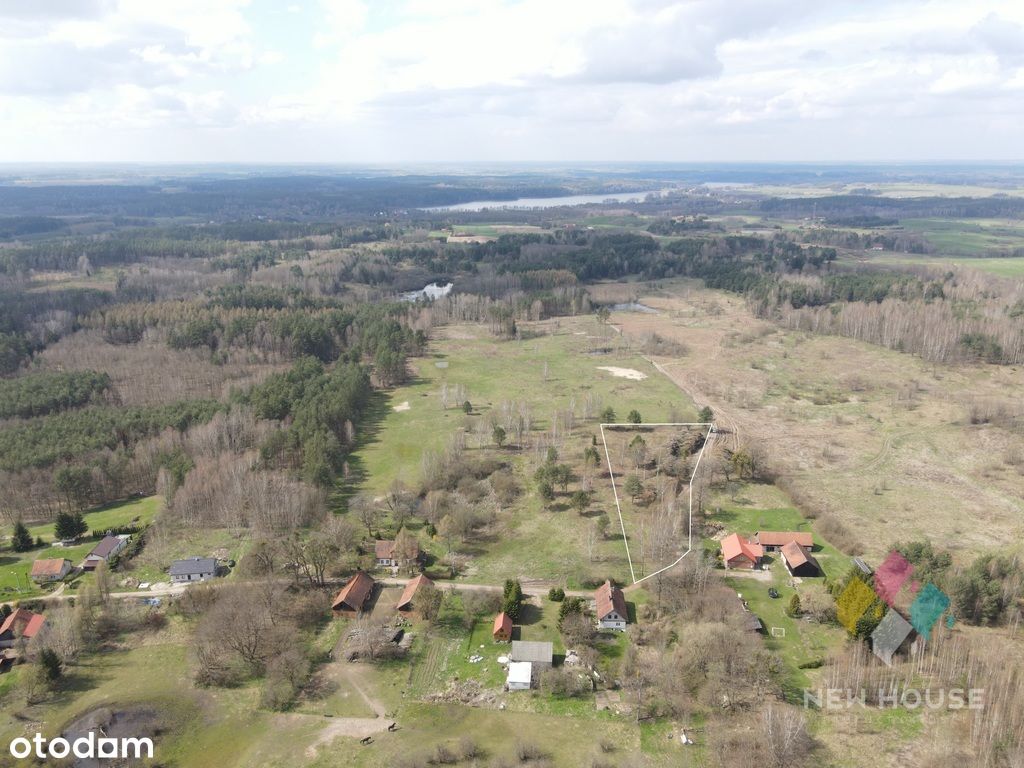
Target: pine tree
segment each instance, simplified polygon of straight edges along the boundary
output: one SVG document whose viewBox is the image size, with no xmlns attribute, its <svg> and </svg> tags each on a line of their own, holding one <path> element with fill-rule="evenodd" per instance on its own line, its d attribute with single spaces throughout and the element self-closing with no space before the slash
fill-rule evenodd
<svg viewBox="0 0 1024 768">
<path fill-rule="evenodd" d="M 12 547 L 15 552 L 23 552 L 27 551 L 33 547 L 33 539 L 27 528 L 20 519 L 15 524 L 12 539 Z"/>
<path fill-rule="evenodd" d="M 58 540 L 75 539 L 87 532 L 88 528 L 81 513 L 77 512 L 71 513 L 62 513 L 58 514 L 55 526 L 55 535 Z"/>
</svg>

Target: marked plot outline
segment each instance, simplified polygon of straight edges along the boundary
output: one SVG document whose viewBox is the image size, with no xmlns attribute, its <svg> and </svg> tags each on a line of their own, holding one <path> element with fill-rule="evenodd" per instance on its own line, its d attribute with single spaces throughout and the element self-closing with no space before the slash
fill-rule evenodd
<svg viewBox="0 0 1024 768">
<path fill-rule="evenodd" d="M 704 453 L 716 432 L 714 422 L 668 422 L 654 423 L 608 422 L 599 425 L 614 498 L 633 584 L 637 584 L 662 573 L 678 565 L 692 550 L 692 526 L 693 484 Z M 686 549 L 677 559 L 653 572 L 637 579 L 633 562 L 615 478 L 615 472 L 611 459 L 608 443 L 605 432 L 605 428 L 622 428 L 639 429 L 657 427 L 696 427 L 705 428 L 704 438 L 692 471 L 687 483 L 688 495 L 688 508 L 687 541 Z"/>
</svg>

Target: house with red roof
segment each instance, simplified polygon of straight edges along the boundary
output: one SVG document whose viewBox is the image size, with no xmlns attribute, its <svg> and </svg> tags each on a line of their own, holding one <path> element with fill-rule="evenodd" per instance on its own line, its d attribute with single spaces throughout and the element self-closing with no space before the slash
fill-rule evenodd
<svg viewBox="0 0 1024 768">
<path fill-rule="evenodd" d="M 821 568 L 813 556 L 796 542 L 792 541 L 781 548 L 781 556 L 786 568 L 792 576 L 811 577 L 821 575 Z"/>
<path fill-rule="evenodd" d="M 21 637 L 30 640 L 37 636 L 45 624 L 45 618 L 42 614 L 38 614 L 23 608 L 17 608 L 8 615 L 0 627 L 0 648 L 12 647 Z"/>
<path fill-rule="evenodd" d="M 628 621 L 628 611 L 622 590 L 612 584 L 609 579 L 595 591 L 595 609 L 599 627 L 603 629 L 611 629 L 621 631 L 625 631 Z"/>
<path fill-rule="evenodd" d="M 408 581 L 397 604 L 398 611 L 408 611 L 413 609 L 413 601 L 418 590 L 424 586 L 433 586 L 434 582 L 423 574 L 420 574 Z"/>
<path fill-rule="evenodd" d="M 772 552 L 781 550 L 787 543 L 794 542 L 809 552 L 813 547 L 813 534 L 809 532 L 789 532 L 767 531 L 758 531 L 754 537 L 754 542 L 762 546 L 765 552 Z"/>
<path fill-rule="evenodd" d="M 506 613 L 502 612 L 495 617 L 492 632 L 492 637 L 495 642 L 510 642 L 512 638 L 513 623 L 510 617 Z"/>
<path fill-rule="evenodd" d="M 53 558 L 49 559 L 39 559 L 34 561 L 30 573 L 30 578 L 37 583 L 42 583 L 55 581 L 59 581 L 65 578 L 72 569 L 72 564 L 70 560 L 65 558 Z"/>
<path fill-rule="evenodd" d="M 375 580 L 363 571 L 357 571 L 345 584 L 337 595 L 332 604 L 333 611 L 340 614 L 356 614 L 363 611 L 371 598 L 375 587 Z"/>
<path fill-rule="evenodd" d="M 722 539 L 721 546 L 723 564 L 726 569 L 744 569 L 751 570 L 759 568 L 764 554 L 764 549 L 760 544 L 749 541 L 741 537 L 736 532 Z"/>
</svg>

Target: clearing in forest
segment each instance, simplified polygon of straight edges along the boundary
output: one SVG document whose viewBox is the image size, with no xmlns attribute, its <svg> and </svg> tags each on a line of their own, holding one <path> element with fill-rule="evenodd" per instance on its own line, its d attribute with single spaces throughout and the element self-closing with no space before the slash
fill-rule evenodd
<svg viewBox="0 0 1024 768">
<path fill-rule="evenodd" d="M 701 459 L 714 434 L 714 425 L 709 423 L 602 423 L 600 427 L 603 446 L 628 562 L 633 583 L 639 583 L 678 564 L 692 550 L 692 513 L 695 487 L 698 483 Z"/>
</svg>

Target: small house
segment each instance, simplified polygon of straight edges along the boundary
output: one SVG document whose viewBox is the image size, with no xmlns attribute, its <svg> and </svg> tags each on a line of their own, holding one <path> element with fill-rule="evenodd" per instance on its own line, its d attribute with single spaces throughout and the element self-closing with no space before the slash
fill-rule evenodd
<svg viewBox="0 0 1024 768">
<path fill-rule="evenodd" d="M 83 569 L 89 571 L 93 570 L 102 562 L 107 561 L 124 550 L 130 539 L 130 535 L 107 535 L 101 540 L 85 558 L 82 564 Z"/>
<path fill-rule="evenodd" d="M 13 646 L 20 637 L 30 640 L 39 634 L 45 623 L 45 618 L 42 614 L 38 614 L 23 608 L 18 608 L 10 613 L 0 626 L 0 648 L 8 648 Z"/>
<path fill-rule="evenodd" d="M 791 541 L 781 548 L 781 555 L 787 569 L 792 576 L 808 577 L 821 576 L 821 569 L 815 558 L 795 541 Z"/>
<path fill-rule="evenodd" d="M 744 569 L 751 570 L 759 568 L 765 551 L 760 544 L 748 541 L 734 533 L 723 539 L 721 545 L 723 564 L 726 569 Z"/>
<path fill-rule="evenodd" d="M 544 668 L 550 668 L 553 663 L 553 643 L 548 641 L 525 641 L 513 640 L 509 657 L 511 662 L 530 662 L 534 667 L 534 672 Z"/>
<path fill-rule="evenodd" d="M 792 532 L 760 531 L 755 534 L 754 541 L 763 547 L 764 551 L 769 552 L 779 551 L 788 543 L 795 542 L 808 552 L 813 548 L 813 534 L 809 532 Z"/>
<path fill-rule="evenodd" d="M 413 609 L 413 602 L 416 594 L 419 589 L 424 586 L 433 586 L 434 582 L 423 574 L 421 574 L 408 581 L 398 602 L 397 607 L 398 611 L 408 611 Z"/>
<path fill-rule="evenodd" d="M 416 551 L 409 556 L 410 553 L 402 553 L 397 551 L 397 544 L 395 540 L 376 540 L 374 549 L 376 562 L 377 566 L 395 568 L 412 565 L 419 562 L 421 558 L 421 553 L 417 544 Z"/>
<path fill-rule="evenodd" d="M 595 591 L 595 607 L 599 628 L 624 631 L 628 623 L 628 614 L 624 595 L 621 589 L 613 585 L 609 579 Z"/>
<path fill-rule="evenodd" d="M 169 572 L 172 583 L 184 583 L 201 582 L 214 578 L 217 573 L 217 561 L 213 558 L 192 557 L 173 561 L 170 567 Z"/>
<path fill-rule="evenodd" d="M 375 586 L 375 580 L 364 572 L 358 570 L 345 584 L 339 592 L 332 604 L 332 610 L 338 613 L 353 614 L 362 612 L 372 596 Z"/>
<path fill-rule="evenodd" d="M 506 684 L 509 691 L 524 690 L 530 690 L 533 680 L 533 664 L 530 662 L 513 662 L 509 662 L 507 680 Z"/>
<path fill-rule="evenodd" d="M 70 560 L 65 558 L 52 558 L 50 559 L 40 559 L 34 561 L 30 573 L 30 578 L 37 583 L 43 583 L 63 580 L 70 572 L 73 566 Z"/>
<path fill-rule="evenodd" d="M 511 619 L 505 612 L 501 612 L 495 618 L 492 631 L 492 637 L 495 642 L 510 642 L 512 637 L 513 627 L 513 623 Z"/>
</svg>

